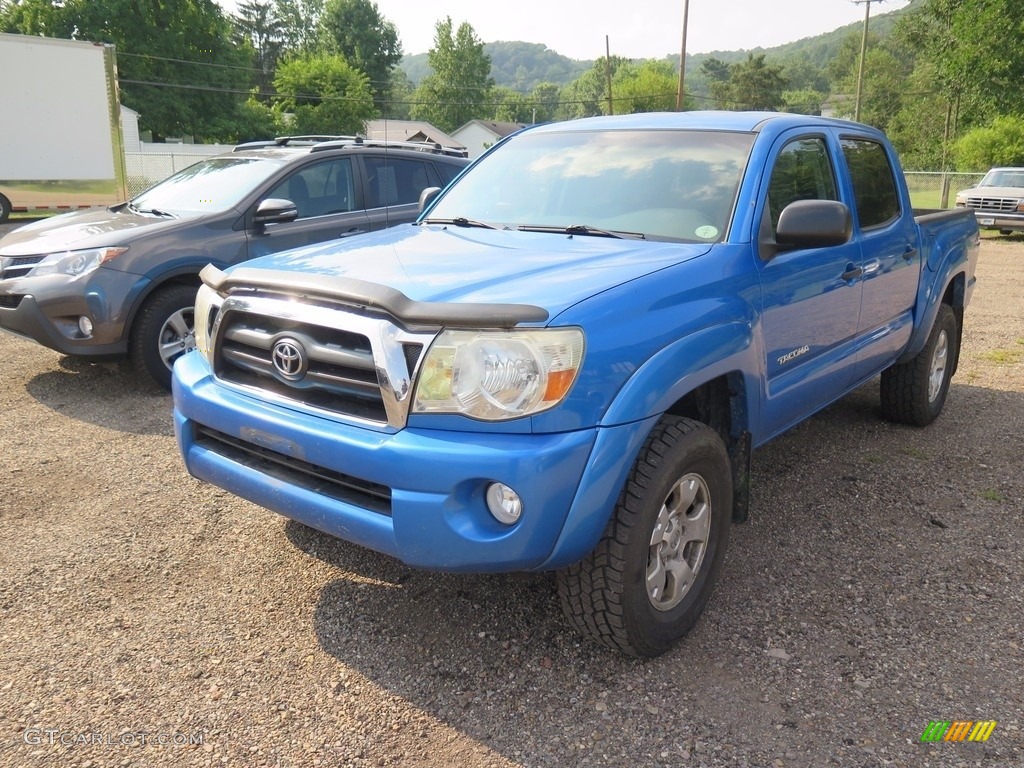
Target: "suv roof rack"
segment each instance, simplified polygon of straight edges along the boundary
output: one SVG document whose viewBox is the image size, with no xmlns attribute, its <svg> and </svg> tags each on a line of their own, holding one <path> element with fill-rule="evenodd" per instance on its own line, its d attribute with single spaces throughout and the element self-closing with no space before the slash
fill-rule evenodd
<svg viewBox="0 0 1024 768">
<path fill-rule="evenodd" d="M 314 145 L 326 142 L 337 142 L 357 143 L 361 141 L 360 137 L 349 135 L 331 135 L 313 134 L 309 135 L 281 136 L 270 140 L 262 140 L 247 142 L 235 146 L 233 151 L 239 151 L 271 147 L 281 147 L 293 145 Z"/>
<path fill-rule="evenodd" d="M 463 147 L 446 147 L 436 142 L 424 141 L 420 142 L 389 140 L 369 139 L 359 137 L 340 137 L 336 140 L 328 140 L 318 144 L 312 148 L 310 152 L 325 151 L 339 147 L 350 146 L 405 149 L 464 158 L 468 157 L 468 150 Z"/>
<path fill-rule="evenodd" d="M 358 146 L 405 149 L 463 158 L 468 158 L 468 149 L 464 147 L 448 147 L 436 142 L 426 141 L 419 142 L 390 140 L 368 139 L 359 136 L 341 135 L 301 135 L 278 137 L 274 139 L 248 142 L 235 146 L 233 152 L 272 147 L 297 146 L 311 146 L 311 152 Z"/>
</svg>

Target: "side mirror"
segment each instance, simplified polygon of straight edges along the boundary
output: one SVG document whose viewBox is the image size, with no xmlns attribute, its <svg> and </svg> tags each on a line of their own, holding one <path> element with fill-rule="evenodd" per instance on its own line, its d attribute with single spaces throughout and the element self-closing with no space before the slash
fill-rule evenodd
<svg viewBox="0 0 1024 768">
<path fill-rule="evenodd" d="M 292 201 L 285 199 L 268 198 L 260 202 L 256 210 L 253 220 L 254 225 L 262 227 L 268 224 L 294 221 L 298 216 L 297 208 Z"/>
<path fill-rule="evenodd" d="M 441 187 L 427 187 L 422 190 L 419 196 L 419 201 L 418 208 L 420 215 L 424 212 L 438 195 L 441 191 Z"/>
<path fill-rule="evenodd" d="M 796 248 L 815 248 L 841 245 L 849 241 L 852 234 L 852 218 L 849 208 L 841 202 L 821 200 L 798 200 L 786 206 L 779 217 L 775 240 L 778 245 Z"/>
</svg>

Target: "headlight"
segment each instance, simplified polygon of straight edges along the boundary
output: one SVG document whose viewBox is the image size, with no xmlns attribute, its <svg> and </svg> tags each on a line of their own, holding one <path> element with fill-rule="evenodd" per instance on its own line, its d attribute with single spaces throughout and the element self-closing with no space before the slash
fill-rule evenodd
<svg viewBox="0 0 1024 768">
<path fill-rule="evenodd" d="M 582 362 L 584 347 L 583 331 L 577 328 L 557 328 L 504 331 L 480 331 L 446 330 L 439 334 L 430 346 L 420 367 L 412 410 L 416 413 L 457 413 L 481 420 L 496 421 L 531 415 L 554 407 L 566 397 L 574 382 Z"/>
<path fill-rule="evenodd" d="M 957 194 L 955 200 L 955 205 L 961 207 L 966 206 L 967 202 L 967 196 L 963 194 Z"/>
<path fill-rule="evenodd" d="M 47 275 L 60 274 L 76 277 L 84 275 L 126 252 L 129 247 L 109 247 L 60 252 L 48 254 L 26 274 L 27 278 Z"/>
<path fill-rule="evenodd" d="M 198 291 L 194 308 L 194 320 L 196 348 L 212 364 L 212 351 L 211 336 L 213 325 L 220 307 L 221 298 L 210 286 L 202 285 Z"/>
</svg>

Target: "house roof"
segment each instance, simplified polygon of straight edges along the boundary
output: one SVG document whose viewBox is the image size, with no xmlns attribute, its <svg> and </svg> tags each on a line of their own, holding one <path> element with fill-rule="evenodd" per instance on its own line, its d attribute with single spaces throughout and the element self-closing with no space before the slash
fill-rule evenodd
<svg viewBox="0 0 1024 768">
<path fill-rule="evenodd" d="M 491 133 L 497 138 L 503 138 L 525 127 L 526 124 L 511 122 L 506 122 L 479 120 L 471 120 L 453 132 L 457 135 L 469 126 L 475 125 L 483 128 Z"/>
<path fill-rule="evenodd" d="M 418 121 L 392 120 L 377 119 L 366 121 L 365 134 L 367 139 L 398 141 L 425 141 L 437 143 L 447 147 L 465 148 L 458 140 L 427 122 Z"/>
</svg>

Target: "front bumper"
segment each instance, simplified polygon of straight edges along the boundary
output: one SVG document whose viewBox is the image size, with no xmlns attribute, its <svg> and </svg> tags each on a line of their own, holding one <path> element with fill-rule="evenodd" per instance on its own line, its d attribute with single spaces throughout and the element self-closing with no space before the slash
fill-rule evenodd
<svg viewBox="0 0 1024 768">
<path fill-rule="evenodd" d="M 176 362 L 173 379 L 175 432 L 188 470 L 194 476 L 321 531 L 398 558 L 413 566 L 437 570 L 479 572 L 538 570 L 559 567 L 579 559 L 593 547 L 604 528 L 628 469 L 650 425 L 645 422 L 610 428 L 594 428 L 555 434 L 470 433 L 408 427 L 396 433 L 381 432 L 271 404 L 216 383 L 200 353 L 189 353 Z M 496 480 L 518 491 L 525 507 L 521 518 L 512 527 L 498 523 L 486 509 L 485 489 Z M 370 503 L 325 488 L 325 477 L 361 487 Z M 389 499 L 381 503 L 382 488 Z"/>
<path fill-rule="evenodd" d="M 58 275 L 43 277 L 6 280 L 0 283 L 0 329 L 38 343 L 63 354 L 104 359 L 123 357 L 127 352 L 127 342 L 124 337 L 124 317 L 131 298 L 145 281 L 137 275 L 100 268 L 84 278 L 72 279 Z M 78 318 L 87 315 L 95 327 L 91 336 L 84 336 L 78 328 Z"/>
<path fill-rule="evenodd" d="M 1024 214 L 1012 214 L 1004 212 L 998 212 L 979 210 L 975 209 L 974 212 L 979 228 L 988 229 L 1018 231 L 1024 231 Z"/>
</svg>

